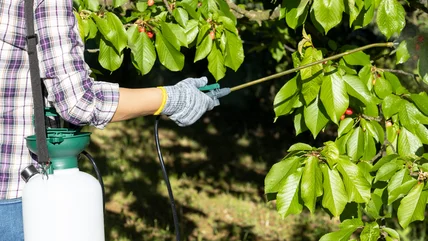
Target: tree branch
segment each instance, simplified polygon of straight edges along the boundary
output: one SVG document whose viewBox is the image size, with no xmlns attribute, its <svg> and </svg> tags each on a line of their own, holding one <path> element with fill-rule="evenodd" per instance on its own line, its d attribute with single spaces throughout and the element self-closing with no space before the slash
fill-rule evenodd
<svg viewBox="0 0 428 241">
<path fill-rule="evenodd" d="M 172 10 L 169 4 L 168 0 L 163 0 L 164 3 L 169 13 L 172 14 Z"/>
<path fill-rule="evenodd" d="M 241 18 L 246 17 L 251 21 L 255 21 L 261 26 L 262 21 L 274 19 L 278 18 L 280 9 L 279 7 L 276 7 L 271 14 L 269 13 L 273 10 L 265 10 L 261 11 L 247 10 L 243 9 L 238 6 L 233 2 L 230 0 L 226 0 L 226 1 L 229 6 L 229 7 L 237 18 Z"/>
<path fill-rule="evenodd" d="M 410 6 L 411 6 L 422 11 L 426 13 L 428 13 L 428 8 L 423 4 L 419 2 L 413 1 L 409 1 Z"/>
<path fill-rule="evenodd" d="M 415 78 L 418 76 L 418 75 L 411 73 L 401 70 L 390 69 L 376 68 L 382 71 L 387 72 L 395 73 L 409 76 Z"/>
</svg>

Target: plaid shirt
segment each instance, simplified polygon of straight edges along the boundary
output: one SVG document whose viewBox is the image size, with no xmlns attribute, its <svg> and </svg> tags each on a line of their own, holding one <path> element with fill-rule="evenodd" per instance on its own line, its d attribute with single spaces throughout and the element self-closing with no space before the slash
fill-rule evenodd
<svg viewBox="0 0 428 241">
<path fill-rule="evenodd" d="M 89 77 L 90 71 L 83 58 L 84 46 L 79 36 L 77 26 L 72 7 L 72 0 L 35 0 L 35 30 L 38 35 L 38 52 L 41 75 L 47 90 L 47 103 L 55 108 L 63 119 L 75 125 L 92 125 L 98 128 L 103 128 L 111 119 L 117 107 L 119 96 L 119 88 L 117 84 L 95 81 Z M 30 164 L 34 163 L 26 146 L 25 137 L 34 134 L 34 128 L 32 122 L 33 108 L 28 56 L 26 50 L 26 29 L 24 15 L 24 0 L 0 0 L 0 122 L 0 199 L 9 199 L 21 197 L 24 182 L 20 177 L 21 170 Z"/>
</svg>

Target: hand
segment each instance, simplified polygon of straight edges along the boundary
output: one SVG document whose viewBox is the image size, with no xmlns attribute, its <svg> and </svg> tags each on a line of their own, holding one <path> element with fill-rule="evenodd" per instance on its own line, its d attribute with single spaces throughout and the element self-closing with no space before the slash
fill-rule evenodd
<svg viewBox="0 0 428 241">
<path fill-rule="evenodd" d="M 181 81 L 173 86 L 165 86 L 167 97 L 165 105 L 161 113 L 166 115 L 180 126 L 187 126 L 192 124 L 198 120 L 206 111 L 212 110 L 215 106 L 219 105 L 218 99 L 210 97 L 198 89 L 206 85 L 208 81 L 206 77 L 202 77 L 200 78 L 188 78 Z"/>
</svg>

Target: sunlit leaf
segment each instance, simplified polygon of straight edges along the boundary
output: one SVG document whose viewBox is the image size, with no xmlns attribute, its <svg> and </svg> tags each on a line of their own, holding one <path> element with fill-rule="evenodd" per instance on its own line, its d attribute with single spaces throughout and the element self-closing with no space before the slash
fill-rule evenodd
<svg viewBox="0 0 428 241">
<path fill-rule="evenodd" d="M 410 223 L 414 221 L 420 220 L 424 220 L 424 216 L 426 205 L 428 195 L 428 191 L 423 191 L 424 183 L 417 183 L 412 189 L 401 201 L 397 211 L 398 219 L 400 224 L 402 228 L 407 228 Z"/>
<path fill-rule="evenodd" d="M 331 170 L 327 165 L 321 165 L 323 176 L 323 186 L 324 192 L 322 202 L 323 207 L 327 208 L 331 212 L 333 216 L 339 216 L 343 211 L 348 200 L 346 191 L 342 180 L 338 171 L 336 170 Z"/>
<path fill-rule="evenodd" d="M 297 214 L 301 212 L 303 208 L 302 204 L 299 201 L 299 188 L 300 180 L 302 176 L 302 170 L 297 168 L 297 171 L 288 176 L 285 181 L 283 187 L 279 191 L 277 195 L 277 210 L 280 215 L 284 218 L 291 214 Z"/>
</svg>

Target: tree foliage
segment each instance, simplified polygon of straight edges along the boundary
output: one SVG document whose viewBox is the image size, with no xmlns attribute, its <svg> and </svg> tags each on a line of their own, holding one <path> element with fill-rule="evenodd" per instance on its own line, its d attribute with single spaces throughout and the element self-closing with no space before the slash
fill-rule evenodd
<svg viewBox="0 0 428 241">
<path fill-rule="evenodd" d="M 194 62 L 206 59 L 208 64 L 207 68 L 217 81 L 225 77 L 227 68 L 237 72 L 244 60 L 244 50 L 240 32 L 243 21 L 255 31 L 262 26 L 275 27 L 275 35 L 267 49 L 279 64 L 288 54 L 294 67 L 299 68 L 294 75 L 277 93 L 273 102 L 273 108 L 277 119 L 287 115 L 293 116 L 296 135 L 308 131 L 315 138 L 325 129 L 333 129 L 337 132 L 334 140 L 327 141 L 320 148 L 301 143 L 297 143 L 290 147 L 286 156 L 271 168 L 265 179 L 265 192 L 270 200 L 275 200 L 279 215 L 284 216 L 301 213 L 306 207 L 311 213 L 320 207 L 332 216 L 341 218 L 341 229 L 323 236 L 321 240 L 348 240 L 353 235 L 358 235 L 360 240 L 399 240 L 400 236 L 393 224 L 395 219 L 403 229 L 417 221 L 424 220 L 427 200 L 428 156 L 424 148 L 428 143 L 428 97 L 422 87 L 415 91 L 408 88 L 404 76 L 410 76 L 420 87 L 428 83 L 428 42 L 423 31 L 407 38 L 400 35 L 409 21 L 408 16 L 417 11 L 426 14 L 427 5 L 419 1 L 379 0 L 293 0 L 273 1 L 268 4 L 272 9 L 256 9 L 264 4 L 259 1 L 201 0 L 168 1 L 126 0 L 101 1 L 94 0 L 74 0 L 75 12 L 81 37 L 86 42 L 93 41 L 98 49 L 87 50 L 97 52 L 100 65 L 106 70 L 116 71 L 124 60 L 124 51 L 130 51 L 131 62 L 142 75 L 149 73 L 157 60 L 170 71 L 182 71 L 187 56 L 183 53 L 183 49 L 195 49 Z M 344 26 L 355 31 L 366 28 L 376 29 L 383 36 L 382 43 L 360 47 L 349 45 L 340 46 L 327 34 L 340 26 Z M 372 47 L 382 48 L 384 61 L 379 62 L 373 51 L 367 51 Z M 416 67 L 411 74 L 399 69 L 409 61 Z M 327 44 L 318 46 L 319 42 L 313 39 L 313 33 L 328 39 Z M 290 31 L 294 31 L 299 41 L 292 41 Z M 295 51 L 290 50 L 289 43 L 295 46 Z"/>
</svg>

